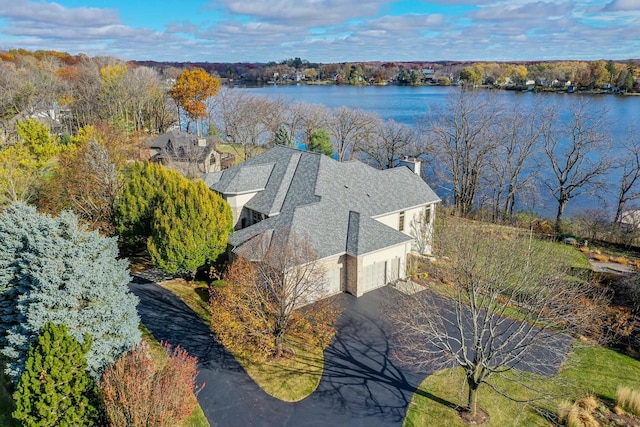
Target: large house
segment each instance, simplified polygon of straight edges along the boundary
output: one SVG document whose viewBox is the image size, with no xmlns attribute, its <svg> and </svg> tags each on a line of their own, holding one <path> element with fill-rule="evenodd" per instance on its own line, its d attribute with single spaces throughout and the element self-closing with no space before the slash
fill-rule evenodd
<svg viewBox="0 0 640 427">
<path fill-rule="evenodd" d="M 436 204 L 441 200 L 419 175 L 419 161 L 406 161 L 404 166 L 386 170 L 378 170 L 358 161 L 340 163 L 324 155 L 281 146 L 277 146 L 260 155 L 223 171 L 206 174 L 203 179 L 210 188 L 223 196 L 232 208 L 235 231 L 229 238 L 229 243 L 236 254 L 257 239 L 268 242 L 275 233 L 298 233 L 306 236 L 325 270 L 326 294 L 336 294 L 345 291 L 357 296 L 406 276 L 406 255 L 417 247 L 411 231 L 420 218 L 428 230 L 432 230 Z M 430 243 L 421 247 L 425 253 L 430 251 Z"/>
<path fill-rule="evenodd" d="M 174 168 L 189 178 L 198 177 L 204 174 L 224 169 L 232 164 L 235 159 L 231 156 L 223 154 L 217 151 L 214 143 L 209 139 L 178 130 L 172 130 L 158 136 L 145 143 L 145 152 L 140 156 L 151 161 L 161 163 L 168 167 Z"/>
</svg>

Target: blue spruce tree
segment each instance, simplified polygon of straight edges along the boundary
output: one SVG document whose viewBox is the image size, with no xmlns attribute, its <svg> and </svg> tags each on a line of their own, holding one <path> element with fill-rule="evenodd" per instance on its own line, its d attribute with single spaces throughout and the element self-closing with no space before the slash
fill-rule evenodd
<svg viewBox="0 0 640 427">
<path fill-rule="evenodd" d="M 86 333 L 93 337 L 93 345 L 86 355 L 90 373 L 97 379 L 105 366 L 116 360 L 118 356 L 140 340 L 139 319 L 136 310 L 137 298 L 129 292 L 127 285 L 129 280 L 127 260 L 119 260 L 116 239 L 103 237 L 96 232 L 87 232 L 72 212 L 64 212 L 57 218 L 38 214 L 35 208 L 22 203 L 16 203 L 7 208 L 0 216 L 0 351 L 8 360 L 6 372 L 16 385 L 24 369 L 28 350 L 48 322 L 67 325 L 70 334 L 82 344 Z"/>
</svg>

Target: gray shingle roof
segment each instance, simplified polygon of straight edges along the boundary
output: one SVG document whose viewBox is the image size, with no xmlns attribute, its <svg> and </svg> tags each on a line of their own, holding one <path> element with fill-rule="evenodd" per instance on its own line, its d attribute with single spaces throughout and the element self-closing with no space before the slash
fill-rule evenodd
<svg viewBox="0 0 640 427">
<path fill-rule="evenodd" d="M 244 242 L 268 231 L 291 230 L 308 236 L 319 258 L 345 253 L 357 256 L 408 241 L 412 238 L 377 221 L 373 217 L 439 201 L 438 197 L 420 177 L 404 167 L 380 171 L 358 161 L 340 163 L 324 155 L 278 146 L 254 158 L 224 171 L 206 175 L 204 179 L 208 186 L 219 193 L 228 194 L 250 191 L 260 191 L 244 206 L 265 214 L 270 218 L 231 234 L 228 242 L 239 250 Z"/>
</svg>

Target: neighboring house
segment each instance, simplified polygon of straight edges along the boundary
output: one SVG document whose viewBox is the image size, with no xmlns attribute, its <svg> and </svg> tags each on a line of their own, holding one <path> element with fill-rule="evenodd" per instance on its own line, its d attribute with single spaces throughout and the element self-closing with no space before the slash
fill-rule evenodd
<svg viewBox="0 0 640 427">
<path fill-rule="evenodd" d="M 280 146 L 226 170 L 205 175 L 204 180 L 209 187 L 223 196 L 231 206 L 236 231 L 228 239 L 234 253 L 240 253 L 258 239 L 268 242 L 275 233 L 296 233 L 307 237 L 325 271 L 326 294 L 336 294 L 345 291 L 357 296 L 406 276 L 406 258 L 415 243 L 410 230 L 419 217 L 426 218 L 426 227 L 431 235 L 436 205 L 440 200 L 419 175 L 419 162 L 403 161 L 414 170 L 404 166 L 386 170 L 378 170 L 358 161 L 340 163 L 324 155 Z M 422 247 L 429 253 L 431 248 L 430 244 Z"/>
<path fill-rule="evenodd" d="M 177 130 L 171 130 L 166 133 L 158 136 L 145 144 L 146 152 L 140 156 L 154 162 L 158 162 L 179 171 L 189 178 L 198 177 L 211 172 L 219 171 L 234 161 L 229 161 L 229 155 L 222 154 L 215 149 L 215 144 L 208 139 Z"/>
<path fill-rule="evenodd" d="M 626 226 L 630 229 L 640 228 L 640 210 L 626 210 L 621 213 L 620 219 L 620 223 Z"/>
</svg>

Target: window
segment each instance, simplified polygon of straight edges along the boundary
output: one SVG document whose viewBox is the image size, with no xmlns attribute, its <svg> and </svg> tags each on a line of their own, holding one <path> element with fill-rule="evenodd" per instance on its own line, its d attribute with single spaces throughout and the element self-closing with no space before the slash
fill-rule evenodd
<svg viewBox="0 0 640 427">
<path fill-rule="evenodd" d="M 424 220 L 425 224 L 430 224 L 431 222 L 431 207 L 426 205 L 424 215 Z"/>
<path fill-rule="evenodd" d="M 399 214 L 399 221 L 398 230 L 400 231 L 404 231 L 405 213 L 405 211 L 401 211 Z"/>
</svg>

